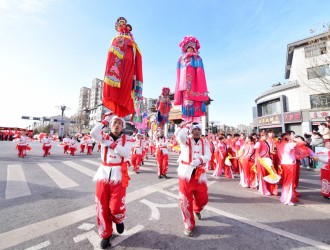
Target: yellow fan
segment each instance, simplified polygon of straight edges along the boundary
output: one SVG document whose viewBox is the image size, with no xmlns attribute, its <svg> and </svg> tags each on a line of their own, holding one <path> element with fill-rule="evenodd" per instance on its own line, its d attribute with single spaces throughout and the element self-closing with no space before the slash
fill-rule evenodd
<svg viewBox="0 0 330 250">
<path fill-rule="evenodd" d="M 274 184 L 278 183 L 278 182 L 281 178 L 281 176 L 277 174 L 275 170 L 274 169 L 272 161 L 270 158 L 260 158 L 259 160 L 262 166 L 268 171 L 269 175 L 263 177 L 264 180 L 269 183 Z"/>
</svg>

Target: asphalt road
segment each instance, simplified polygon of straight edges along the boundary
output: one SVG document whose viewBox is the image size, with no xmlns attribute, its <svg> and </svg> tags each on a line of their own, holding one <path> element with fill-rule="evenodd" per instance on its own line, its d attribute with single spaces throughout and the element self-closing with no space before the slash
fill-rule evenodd
<svg viewBox="0 0 330 250">
<path fill-rule="evenodd" d="M 320 196 L 320 181 L 319 172 L 301 169 L 301 179 L 298 191 L 302 194 L 299 204 L 293 207 L 280 204 L 279 197 L 263 197 L 254 190 L 240 188 L 238 176 L 234 179 L 215 179 L 211 176 L 212 172 L 208 171 L 209 202 L 202 212 L 202 220 L 198 221 L 193 238 L 188 238 L 183 233 L 184 228 L 178 202 L 178 181 L 176 170 L 178 154 L 170 153 L 169 179 L 158 179 L 156 165 L 154 157 L 150 157 L 141 168 L 141 174 L 136 174 L 130 171 L 131 179 L 126 198 L 127 210 L 127 217 L 125 221 L 125 234 L 118 236 L 115 232 L 112 242 L 112 249 L 316 249 L 330 249 L 330 200 Z M 100 162 L 100 154 L 94 151 L 92 156 L 80 153 L 75 156 L 64 155 L 61 147 L 54 143 L 49 157 L 42 157 L 41 144 L 37 142 L 31 143 L 32 150 L 25 159 L 18 158 L 14 142 L 0 142 L 0 249 L 99 249 L 99 239 L 95 223 L 95 207 L 94 203 L 95 183 L 91 180 Z"/>
</svg>

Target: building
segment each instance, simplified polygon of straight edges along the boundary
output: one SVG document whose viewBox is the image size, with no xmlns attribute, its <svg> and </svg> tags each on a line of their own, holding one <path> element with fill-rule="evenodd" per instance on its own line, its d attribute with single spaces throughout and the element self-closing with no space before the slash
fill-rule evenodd
<svg viewBox="0 0 330 250">
<path fill-rule="evenodd" d="M 287 45 L 287 51 L 285 69 L 285 75 L 286 83 L 279 83 L 273 84 L 271 88 L 265 91 L 258 96 L 255 101 L 256 107 L 253 108 L 254 128 L 259 132 L 264 129 L 273 129 L 277 135 L 285 131 L 292 130 L 301 135 L 317 129 L 320 122 L 324 122 L 326 116 L 330 115 L 330 54 L 329 32 L 324 33 L 291 43 Z"/>
<path fill-rule="evenodd" d="M 79 101 L 78 110 L 80 111 L 90 107 L 90 103 L 91 89 L 86 87 L 82 87 L 80 90 Z"/>
</svg>

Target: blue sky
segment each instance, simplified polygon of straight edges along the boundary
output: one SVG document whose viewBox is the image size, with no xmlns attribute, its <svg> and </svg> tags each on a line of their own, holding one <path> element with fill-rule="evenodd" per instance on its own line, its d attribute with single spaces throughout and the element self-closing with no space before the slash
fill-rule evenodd
<svg viewBox="0 0 330 250">
<path fill-rule="evenodd" d="M 21 120 L 21 115 L 34 116 L 46 116 L 57 115 L 62 112 L 55 106 L 64 105 L 71 108 L 65 112 L 69 116 L 77 111 L 80 87 L 91 87 L 91 81 L 95 78 L 103 79 L 107 52 L 111 40 L 115 35 L 114 22 L 120 16 L 124 16 L 133 27 L 133 34 L 141 50 L 143 58 L 144 87 L 143 92 L 144 97 L 156 98 L 164 85 L 174 90 L 176 78 L 176 64 L 181 52 L 178 45 L 184 36 L 192 35 L 198 38 L 201 44 L 200 55 L 203 61 L 210 97 L 214 100 L 210 107 L 210 119 L 233 126 L 252 123 L 252 108 L 258 95 L 271 87 L 272 84 L 285 81 L 284 72 L 287 44 L 310 36 L 310 29 L 321 32 L 323 24 L 329 22 L 330 1 L 326 0 L 248 0 L 227 0 L 199 1 L 171 0 L 161 1 L 141 0 L 137 1 L 83 0 L 0 0 L 0 126 L 28 126 L 32 121 Z"/>
</svg>

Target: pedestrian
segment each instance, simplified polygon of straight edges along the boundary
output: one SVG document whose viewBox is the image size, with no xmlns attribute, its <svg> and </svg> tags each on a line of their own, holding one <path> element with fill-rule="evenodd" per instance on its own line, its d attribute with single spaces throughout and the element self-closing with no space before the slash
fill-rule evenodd
<svg viewBox="0 0 330 250">
<path fill-rule="evenodd" d="M 98 169 L 94 177 L 94 181 L 96 182 L 96 205 L 98 233 L 101 238 L 100 247 L 104 249 L 111 245 L 110 241 L 113 233 L 112 223 L 116 223 L 116 229 L 119 234 L 122 234 L 124 230 L 124 224 L 123 222 L 126 216 L 126 208 L 125 204 L 126 190 L 129 181 L 128 170 L 128 159 L 131 149 L 131 142 L 123 132 L 125 125 L 125 120 L 110 112 L 105 114 L 100 124 L 98 124 L 92 129 L 91 134 L 95 141 L 101 143 L 101 156 L 102 164 Z M 108 126 L 110 126 L 110 135 L 104 137 L 103 129 Z"/>
<path fill-rule="evenodd" d="M 322 122 L 323 123 L 320 123 L 318 132 L 321 134 L 324 140 L 324 143 L 330 142 L 330 129 L 328 128 L 326 123 Z"/>
<path fill-rule="evenodd" d="M 158 169 L 158 178 L 160 179 L 163 177 L 167 179 L 168 163 L 168 140 L 164 135 L 164 131 L 160 128 L 158 128 L 156 134 L 155 132 L 154 137 L 156 149 L 155 155 L 156 153 L 156 158 Z"/>
<path fill-rule="evenodd" d="M 180 144 L 181 152 L 179 159 L 178 175 L 179 177 L 179 196 L 180 206 L 183 218 L 184 225 L 185 227 L 184 234 L 189 237 L 193 236 L 193 231 L 195 227 L 195 218 L 201 221 L 201 211 L 208 202 L 208 190 L 206 182 L 207 181 L 206 174 L 206 168 L 205 164 L 211 159 L 211 154 L 208 142 L 204 141 L 201 137 L 202 129 L 201 125 L 197 123 L 184 122 L 181 126 L 176 129 L 175 136 Z M 187 134 L 190 130 L 191 135 Z"/>
</svg>

